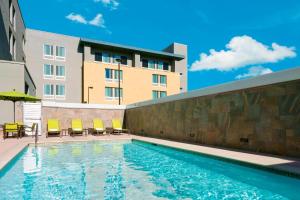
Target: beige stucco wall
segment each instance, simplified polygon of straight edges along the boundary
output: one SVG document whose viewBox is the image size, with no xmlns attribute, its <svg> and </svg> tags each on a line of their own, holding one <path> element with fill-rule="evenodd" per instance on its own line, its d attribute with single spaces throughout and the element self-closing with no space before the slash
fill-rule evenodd
<svg viewBox="0 0 300 200">
<path fill-rule="evenodd" d="M 105 127 L 112 127 L 112 119 L 116 118 L 117 119 L 121 119 L 119 120 L 123 121 L 124 114 L 124 110 L 122 109 L 107 109 L 85 108 L 69 108 L 55 107 L 51 107 L 43 106 L 42 109 L 42 130 L 43 134 L 45 134 L 47 129 L 47 123 L 48 119 L 58 119 L 60 124 L 61 129 L 67 129 L 71 127 L 71 120 L 74 119 L 81 119 L 83 124 L 84 129 L 85 128 L 92 128 L 93 126 L 93 119 L 98 118 L 102 119 Z"/>
<path fill-rule="evenodd" d="M 120 67 L 123 72 L 123 80 L 121 83 L 121 88 L 123 88 L 123 99 L 121 103 L 126 105 L 129 104 L 147 100 L 152 99 L 152 90 L 162 91 L 166 91 L 168 96 L 171 95 L 180 93 L 180 74 L 172 72 L 156 70 L 146 69 L 140 67 L 122 66 Z M 106 64 L 101 62 L 97 62 L 85 61 L 84 64 L 84 101 L 88 101 L 88 87 L 93 87 L 93 89 L 90 89 L 89 99 L 89 103 L 104 104 L 117 104 L 119 100 L 107 100 L 105 97 L 105 87 L 118 87 L 118 82 L 105 82 L 105 68 L 118 69 L 118 66 L 115 64 Z M 167 75 L 167 87 L 158 86 L 154 86 L 152 83 L 152 74 Z"/>
</svg>

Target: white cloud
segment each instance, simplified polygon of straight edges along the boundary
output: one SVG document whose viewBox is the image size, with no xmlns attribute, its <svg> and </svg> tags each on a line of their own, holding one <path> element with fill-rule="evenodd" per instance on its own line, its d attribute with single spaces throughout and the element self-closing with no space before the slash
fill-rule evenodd
<svg viewBox="0 0 300 200">
<path fill-rule="evenodd" d="M 204 53 L 200 53 L 200 59 L 194 62 L 191 67 L 189 71 L 213 70 L 213 69 L 221 71 L 227 71 L 235 69 L 249 65 L 261 64 L 266 63 L 275 63 L 286 58 L 291 58 L 296 56 L 295 48 L 278 45 L 277 43 L 272 43 L 271 47 L 263 44 L 250 37 L 245 35 L 246 36 L 239 36 L 233 37 L 230 41 L 226 46 L 226 50 L 217 51 L 213 49 L 209 50 L 210 54 L 208 55 Z"/>
<path fill-rule="evenodd" d="M 254 66 L 249 68 L 247 73 L 241 74 L 235 77 L 236 79 L 240 79 L 252 77 L 268 74 L 273 72 L 270 68 L 266 68 L 262 66 Z"/>
<path fill-rule="evenodd" d="M 105 22 L 102 14 L 100 13 L 97 14 L 93 19 L 89 21 L 83 16 L 79 14 L 71 13 L 70 14 L 66 16 L 66 18 L 72 21 L 74 21 L 78 23 L 84 24 L 88 24 L 94 26 L 105 28 L 104 22 Z"/>
<path fill-rule="evenodd" d="M 70 13 L 70 14 L 66 16 L 66 18 L 72 21 L 79 22 L 77 23 L 87 24 L 87 20 L 81 15 L 80 14 Z"/>
<path fill-rule="evenodd" d="M 88 22 L 90 25 L 96 26 L 100 27 L 105 28 L 104 22 L 105 22 L 103 18 L 103 15 L 99 13 L 99 14 L 96 15 L 95 18 Z"/>
<path fill-rule="evenodd" d="M 120 3 L 116 0 L 94 0 L 94 2 L 98 3 L 96 2 L 100 2 L 105 6 L 107 6 L 111 8 L 112 10 L 116 10 L 118 8 L 119 4 Z"/>
</svg>

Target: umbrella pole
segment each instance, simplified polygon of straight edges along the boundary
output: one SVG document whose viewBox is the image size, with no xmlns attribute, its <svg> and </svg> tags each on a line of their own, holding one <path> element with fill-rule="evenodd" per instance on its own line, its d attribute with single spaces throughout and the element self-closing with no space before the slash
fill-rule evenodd
<svg viewBox="0 0 300 200">
<path fill-rule="evenodd" d="M 13 101 L 14 105 L 14 124 L 15 122 L 15 101 Z"/>
</svg>

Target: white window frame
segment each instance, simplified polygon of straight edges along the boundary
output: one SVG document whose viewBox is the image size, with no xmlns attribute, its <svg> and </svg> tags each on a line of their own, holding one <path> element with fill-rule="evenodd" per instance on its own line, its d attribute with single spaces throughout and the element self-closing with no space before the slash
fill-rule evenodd
<svg viewBox="0 0 300 200">
<path fill-rule="evenodd" d="M 152 74 L 152 85 L 157 86 L 159 85 L 160 76 L 157 74 Z M 154 83 L 153 80 L 153 76 L 156 75 L 157 77 L 157 83 Z"/>
<path fill-rule="evenodd" d="M 114 70 L 109 68 L 105 68 L 105 74 L 104 72 L 105 76 L 105 81 L 108 82 L 113 82 L 114 80 Z M 106 69 L 111 70 L 112 78 L 107 78 L 106 75 Z"/>
<path fill-rule="evenodd" d="M 118 69 L 113 69 L 113 80 L 114 82 L 118 82 L 118 77 L 116 80 L 115 76 L 116 72 L 117 74 Z M 122 79 L 120 79 L 121 84 L 123 81 L 123 71 L 124 70 L 120 69 L 122 75 Z"/>
<path fill-rule="evenodd" d="M 54 53 L 54 46 L 49 44 L 43 44 L 43 50 L 42 48 L 43 54 L 43 58 L 49 60 L 54 60 L 54 56 L 55 58 Z M 45 46 L 47 45 L 52 46 L 52 55 L 46 55 L 45 52 Z"/>
<path fill-rule="evenodd" d="M 166 95 L 166 96 L 163 97 L 167 97 L 167 92 L 168 91 L 159 91 L 159 98 L 163 98 L 161 94 L 161 93 L 165 93 Z"/>
<path fill-rule="evenodd" d="M 117 91 L 118 87 L 113 87 L 113 97 L 116 101 L 117 99 L 118 101 L 119 97 L 116 96 L 116 89 Z M 123 98 L 123 88 L 120 88 L 121 91 L 122 89 L 122 97 L 120 98 L 121 100 L 122 102 Z"/>
<path fill-rule="evenodd" d="M 156 70 L 156 62 L 153 60 L 148 60 L 148 69 L 152 70 Z M 153 61 L 154 67 L 155 68 L 151 68 L 150 66 L 150 63 L 152 63 Z"/>
<path fill-rule="evenodd" d="M 67 54 L 66 49 L 64 46 L 55 46 L 55 56 L 55 60 L 60 61 L 66 61 L 66 55 Z M 58 56 L 56 55 L 57 53 L 57 48 L 64 48 L 64 54 L 65 56 Z"/>
<path fill-rule="evenodd" d="M 160 92 L 157 90 L 152 90 L 152 99 L 155 99 L 153 100 L 157 99 L 161 98 L 158 96 L 160 96 Z M 157 98 L 154 98 L 153 95 L 154 91 L 157 95 Z"/>
<path fill-rule="evenodd" d="M 64 84 L 56 84 L 55 87 L 55 99 L 58 100 L 65 100 L 66 94 L 66 88 Z M 64 95 L 58 95 L 56 94 L 57 90 L 57 86 L 64 86 Z"/>
<path fill-rule="evenodd" d="M 159 70 L 163 71 L 163 62 L 161 61 L 159 61 L 158 60 L 156 69 Z M 160 70 L 158 67 L 160 63 L 162 66 L 162 68 Z"/>
<path fill-rule="evenodd" d="M 66 80 L 66 69 L 65 65 L 56 65 L 55 67 L 55 80 Z M 64 74 L 65 72 L 64 76 L 59 76 L 56 74 L 57 72 L 57 67 L 64 67 Z"/>
<path fill-rule="evenodd" d="M 159 80 L 160 86 L 165 87 L 167 86 L 167 77 L 166 75 L 159 75 Z M 166 83 L 161 83 L 161 76 L 165 76 L 166 82 Z"/>
<path fill-rule="evenodd" d="M 55 90 L 54 85 L 55 84 L 43 84 L 43 98 L 46 99 L 54 99 L 55 95 L 54 96 L 55 93 L 54 88 Z M 53 87 L 53 94 L 51 95 L 46 95 L 45 92 L 45 86 L 47 85 L 52 85 Z"/>
<path fill-rule="evenodd" d="M 104 90 L 104 95 L 106 100 L 114 100 L 114 88 L 112 87 L 108 87 L 106 86 Z M 111 96 L 106 96 L 106 88 L 111 88 L 112 92 L 112 96 L 110 97 Z"/>
<path fill-rule="evenodd" d="M 54 69 L 54 65 L 52 64 L 44 64 L 43 67 L 43 75 L 44 79 L 54 79 L 54 73 L 55 75 Z M 45 72 L 45 65 L 49 65 L 52 66 L 53 70 L 52 69 L 53 73 L 52 75 L 46 75 Z"/>
</svg>

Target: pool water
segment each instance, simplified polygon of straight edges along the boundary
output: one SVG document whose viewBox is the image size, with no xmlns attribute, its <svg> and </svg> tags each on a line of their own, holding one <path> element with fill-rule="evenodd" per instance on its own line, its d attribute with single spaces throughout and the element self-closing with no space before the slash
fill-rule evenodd
<svg viewBox="0 0 300 200">
<path fill-rule="evenodd" d="M 132 200 L 149 199 L 300 199 L 300 179 L 280 175 L 199 155 L 164 147 L 136 141 L 125 141 L 123 142 L 92 142 L 59 144 L 50 146 L 28 147 L 15 158 L 10 164 L 0 171 L 0 199 L 80 199 L 128 199 Z"/>
</svg>

